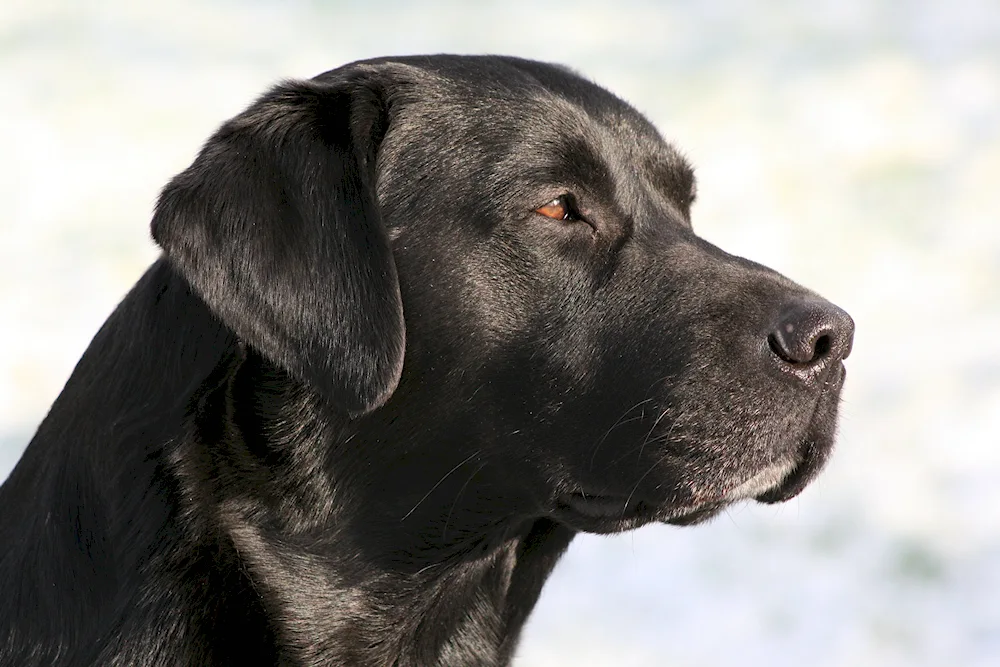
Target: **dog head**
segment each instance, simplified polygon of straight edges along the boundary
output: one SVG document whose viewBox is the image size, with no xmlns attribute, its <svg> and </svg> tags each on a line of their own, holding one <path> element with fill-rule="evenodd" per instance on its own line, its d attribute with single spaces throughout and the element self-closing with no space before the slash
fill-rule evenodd
<svg viewBox="0 0 1000 667">
<path fill-rule="evenodd" d="M 357 494 L 401 519 L 415 513 L 453 523 L 457 532 L 508 518 L 548 516 L 577 530 L 612 533 L 654 521 L 693 523 L 748 497 L 771 503 L 793 497 L 817 473 L 829 454 L 854 324 L 842 310 L 763 266 L 729 255 L 696 236 L 690 223 L 696 183 L 691 168 L 644 117 L 612 94 L 560 67 L 512 58 L 435 56 L 367 61 L 275 88 L 213 136 L 191 167 L 165 188 L 153 221 L 153 235 L 182 275 L 224 323 L 263 358 L 351 419 L 345 429 L 366 435 L 361 457 L 380 472 L 358 473 Z"/>
</svg>

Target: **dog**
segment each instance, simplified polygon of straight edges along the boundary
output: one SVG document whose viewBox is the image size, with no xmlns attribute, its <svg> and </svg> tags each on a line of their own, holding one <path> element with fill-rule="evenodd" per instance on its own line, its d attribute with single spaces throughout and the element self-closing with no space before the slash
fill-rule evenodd
<svg viewBox="0 0 1000 667">
<path fill-rule="evenodd" d="M 690 221 L 696 190 L 692 168 L 643 116 L 609 92 L 560 66 L 497 56 L 430 56 L 367 60 L 277 86 L 215 132 L 192 163 L 162 190 L 150 228 L 163 252 L 98 332 L 0 493 L 0 662 L 4 665 L 505 665 L 551 570 L 578 533 L 618 533 L 654 522 L 694 525 L 743 500 L 777 503 L 797 495 L 828 460 L 855 324 L 844 311 L 772 270 L 726 253 L 694 235 Z"/>
</svg>

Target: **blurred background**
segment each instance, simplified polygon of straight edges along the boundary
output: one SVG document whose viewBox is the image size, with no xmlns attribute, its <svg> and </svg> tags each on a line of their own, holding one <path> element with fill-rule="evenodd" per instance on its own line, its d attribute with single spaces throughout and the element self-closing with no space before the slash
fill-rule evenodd
<svg viewBox="0 0 1000 667">
<path fill-rule="evenodd" d="M 211 131 L 279 78 L 311 76 L 357 58 L 429 52 L 499 52 L 566 63 L 633 103 L 693 160 L 701 183 L 693 220 L 700 234 L 729 251 L 766 263 L 845 307 L 858 322 L 837 452 L 822 478 L 786 505 L 737 507 L 706 527 L 683 529 L 656 526 L 613 538 L 580 537 L 554 574 L 530 622 L 515 664 L 519 667 L 551 665 L 994 666 L 1000 662 L 1000 5 L 994 0 L 815 0 L 811 2 L 641 1 L 366 2 L 177 0 L 164 7 L 125 0 L 4 0 L 0 10 L 0 308 L 0 477 L 5 478 L 97 328 L 157 253 L 148 236 L 148 221 L 159 187 L 188 164 Z"/>
</svg>

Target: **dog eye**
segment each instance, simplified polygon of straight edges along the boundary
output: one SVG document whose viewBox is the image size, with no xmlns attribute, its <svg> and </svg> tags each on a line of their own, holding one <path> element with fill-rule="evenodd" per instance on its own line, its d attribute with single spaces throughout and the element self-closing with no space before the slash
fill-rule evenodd
<svg viewBox="0 0 1000 667">
<path fill-rule="evenodd" d="M 535 212 L 546 217 L 556 220 L 565 221 L 575 221 L 580 219 L 580 217 L 573 207 L 568 195 L 563 195 L 536 209 Z"/>
</svg>

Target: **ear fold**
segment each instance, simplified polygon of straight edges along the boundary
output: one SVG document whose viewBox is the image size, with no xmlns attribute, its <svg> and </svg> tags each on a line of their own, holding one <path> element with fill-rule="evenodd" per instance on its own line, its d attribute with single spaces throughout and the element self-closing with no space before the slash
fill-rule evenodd
<svg viewBox="0 0 1000 667">
<path fill-rule="evenodd" d="M 357 76 L 333 82 L 290 82 L 277 87 L 223 126 L 207 143 L 192 165 L 170 182 L 161 195 L 152 223 L 152 236 L 209 307 L 246 343 L 294 376 L 316 388 L 355 417 L 381 406 L 395 389 L 402 369 L 405 334 L 401 299 L 396 270 L 375 197 L 375 155 L 388 123 L 384 94 L 370 79 Z"/>
</svg>

